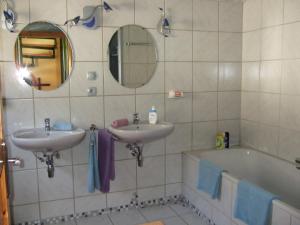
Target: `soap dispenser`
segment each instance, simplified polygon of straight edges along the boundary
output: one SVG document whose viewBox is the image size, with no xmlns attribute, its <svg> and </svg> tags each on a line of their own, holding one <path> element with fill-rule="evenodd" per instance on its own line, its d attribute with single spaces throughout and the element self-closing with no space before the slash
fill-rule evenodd
<svg viewBox="0 0 300 225">
<path fill-rule="evenodd" d="M 156 124 L 158 120 L 158 117 L 157 112 L 155 106 L 152 106 L 152 107 L 149 112 L 149 124 Z"/>
</svg>

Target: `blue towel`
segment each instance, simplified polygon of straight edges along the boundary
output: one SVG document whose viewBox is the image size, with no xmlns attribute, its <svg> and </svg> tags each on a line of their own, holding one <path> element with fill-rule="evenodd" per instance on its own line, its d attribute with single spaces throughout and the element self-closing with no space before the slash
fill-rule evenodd
<svg viewBox="0 0 300 225">
<path fill-rule="evenodd" d="M 198 179 L 198 183 L 197 187 L 198 189 L 207 193 L 213 198 L 211 199 L 219 198 L 221 190 L 221 187 L 222 169 L 216 166 L 211 162 L 207 160 L 200 160 L 199 165 Z"/>
<path fill-rule="evenodd" d="M 59 131 L 70 131 L 74 129 L 73 125 L 71 123 L 64 121 L 56 121 L 53 126 L 53 129 Z"/>
<path fill-rule="evenodd" d="M 238 188 L 235 203 L 235 209 L 234 216 L 249 225 L 267 225 L 270 223 L 271 213 L 272 200 L 278 198 L 273 194 L 268 192 L 244 180 L 240 180 L 238 184 Z"/>
<path fill-rule="evenodd" d="M 96 189 L 100 190 L 100 180 L 98 164 L 98 156 L 97 139 L 95 131 L 92 131 L 90 134 L 89 152 L 88 169 L 88 191 L 92 194 L 95 190 Z"/>
</svg>

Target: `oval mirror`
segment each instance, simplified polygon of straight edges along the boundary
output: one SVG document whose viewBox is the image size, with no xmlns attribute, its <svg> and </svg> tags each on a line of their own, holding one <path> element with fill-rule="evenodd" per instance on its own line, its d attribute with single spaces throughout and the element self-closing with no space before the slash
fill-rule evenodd
<svg viewBox="0 0 300 225">
<path fill-rule="evenodd" d="M 111 73 L 113 77 L 117 82 L 123 86 L 130 88 L 136 88 L 144 85 L 150 80 L 154 73 L 156 67 L 157 57 L 156 49 L 154 40 L 150 33 L 144 28 L 140 26 L 134 25 L 125 25 L 115 32 L 112 37 L 109 43 L 108 49 L 109 59 L 109 66 Z"/>
<path fill-rule="evenodd" d="M 46 22 L 35 22 L 27 25 L 18 35 L 15 45 L 15 62 L 17 67 L 18 73 L 27 84 L 39 90 L 46 91 L 52 90 L 58 88 L 67 80 L 71 73 L 73 62 L 73 54 L 71 45 L 64 31 L 54 24 Z"/>
</svg>

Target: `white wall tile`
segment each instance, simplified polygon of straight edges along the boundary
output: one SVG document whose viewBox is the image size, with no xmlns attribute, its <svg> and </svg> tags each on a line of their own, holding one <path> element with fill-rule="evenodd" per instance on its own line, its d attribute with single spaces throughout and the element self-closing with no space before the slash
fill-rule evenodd
<svg viewBox="0 0 300 225">
<path fill-rule="evenodd" d="M 136 187 L 136 161 L 137 160 L 133 159 L 132 160 L 128 160 L 116 161 L 115 164 L 116 177 L 114 181 L 111 182 L 110 192 L 115 192 L 119 191 L 135 189 Z"/>
<path fill-rule="evenodd" d="M 32 88 L 28 85 L 25 82 L 22 78 L 18 71 L 14 62 L 3 62 L 1 68 L 2 68 L 1 75 L 1 79 L 3 83 L 2 86 L 3 90 L 2 88 L 3 97 L 8 98 L 32 98 Z"/>
<path fill-rule="evenodd" d="M 108 13 L 103 13 L 103 25 L 106 26 L 122 26 L 128 24 L 134 24 L 134 0 L 110 0 L 109 5 L 114 9 Z"/>
<path fill-rule="evenodd" d="M 123 205 L 130 204 L 131 201 L 134 197 L 134 192 L 136 191 L 126 191 L 122 192 L 118 192 L 112 193 L 107 194 L 107 207 L 113 207 Z"/>
<path fill-rule="evenodd" d="M 74 97 L 70 99 L 71 109 L 71 121 L 75 126 L 86 129 L 90 129 L 89 128 L 91 124 L 95 124 L 98 128 L 100 128 L 104 127 L 103 108 L 103 98 L 101 97 Z"/>
<path fill-rule="evenodd" d="M 251 1 L 245 1 L 243 7 L 243 31 L 255 30 L 261 27 L 261 21 L 262 9 L 262 5 L 261 1 L 263 0 L 253 0 Z"/>
<path fill-rule="evenodd" d="M 10 173 L 12 179 L 10 181 L 11 187 L 10 185 L 12 195 L 11 196 L 12 204 L 15 205 L 19 205 L 33 203 L 38 202 L 38 192 L 37 179 L 37 175 L 36 170 L 26 170 L 22 171 L 17 171 Z"/>
<path fill-rule="evenodd" d="M 101 195 L 96 195 L 83 197 L 75 198 L 75 213 L 80 213 L 84 212 L 97 210 L 101 209 L 106 208 L 106 195 L 100 194 Z"/>
<path fill-rule="evenodd" d="M 197 0 L 193 2 L 193 30 L 210 31 L 217 31 L 218 29 L 218 3 L 217 1 L 203 0 Z"/>
<path fill-rule="evenodd" d="M 178 183 L 174 184 L 167 184 L 166 187 L 166 196 L 170 196 L 183 194 L 182 193 L 182 183 Z"/>
<path fill-rule="evenodd" d="M 217 91 L 218 87 L 218 63 L 198 62 L 194 62 L 193 65 L 193 90 L 194 92 L 205 91 Z"/>
<path fill-rule="evenodd" d="M 193 96 L 193 121 L 204 121 L 217 120 L 217 110 L 218 100 L 218 96 L 217 92 L 208 92 L 204 93 L 194 93 Z"/>
<path fill-rule="evenodd" d="M 157 8 L 160 7 L 164 8 L 164 4 L 163 0 L 148 1 L 146 0 L 138 0 L 140 1 L 135 1 L 135 20 L 142 26 L 148 28 L 156 28 L 157 24 L 157 22 L 161 17 L 161 11 Z"/>
<path fill-rule="evenodd" d="M 300 32 L 299 30 L 300 24 L 298 21 L 297 23 L 287 24 L 283 26 L 283 55 L 282 57 L 286 59 L 297 58 L 299 58 L 300 56 L 299 50 L 300 48 Z"/>
<path fill-rule="evenodd" d="M 144 158 L 143 167 L 138 167 L 137 174 L 137 182 L 138 188 L 148 187 L 152 186 L 161 185 L 164 183 L 165 175 L 164 177 L 165 171 L 164 172 L 165 165 L 164 156 L 159 156 L 155 157 L 150 157 Z"/>
<path fill-rule="evenodd" d="M 242 27 L 243 19 L 242 21 L 243 16 L 243 12 L 242 7 L 243 9 L 243 3 L 238 1 L 221 1 L 219 4 L 219 28 L 221 31 L 234 32 L 240 32 L 242 31 Z"/>
<path fill-rule="evenodd" d="M 278 27 L 267 28 L 262 30 L 262 37 L 261 54 L 261 58 L 264 60 L 280 59 L 281 58 L 282 48 L 282 44 L 281 46 L 282 40 L 282 27 L 280 26 L 276 26 Z"/>
<path fill-rule="evenodd" d="M 260 111 L 259 107 L 260 105 L 258 99 L 259 99 L 259 95 L 258 93 L 250 92 L 242 92 L 241 101 L 241 118 L 243 119 L 255 121 L 258 121 L 259 117 L 259 113 Z"/>
<path fill-rule="evenodd" d="M 256 61 L 260 60 L 261 56 L 260 57 L 261 51 L 261 32 L 260 30 L 256 30 L 251 32 L 243 33 L 243 42 L 242 55 L 243 61 Z"/>
<path fill-rule="evenodd" d="M 180 90 L 186 92 L 191 92 L 192 90 L 192 62 L 166 62 L 165 65 L 165 80 L 166 78 L 165 89 L 167 93 L 171 90 Z"/>
<path fill-rule="evenodd" d="M 220 33 L 219 36 L 219 60 L 222 61 L 233 61 L 237 62 L 241 61 L 242 57 L 242 35 L 239 33 Z"/>
<path fill-rule="evenodd" d="M 33 104 L 33 100 L 29 99 L 25 100 L 24 99 L 22 100 L 7 100 L 4 107 L 5 113 L 4 112 L 4 117 L 5 125 L 4 123 L 6 134 L 8 135 L 17 130 L 22 129 L 29 128 L 33 128 L 34 126 Z"/>
<path fill-rule="evenodd" d="M 115 120 L 117 119 L 126 118 L 130 121 L 132 121 L 133 116 L 132 116 L 135 111 L 135 107 L 134 96 L 105 96 L 104 100 L 105 106 L 104 104 L 105 110 L 105 125 L 108 126 Z"/>
<path fill-rule="evenodd" d="M 12 211 L 13 219 L 13 223 L 16 224 L 25 221 L 34 221 L 39 220 L 40 217 L 39 206 L 38 204 L 29 204 L 31 205 L 14 206 Z"/>
<path fill-rule="evenodd" d="M 190 30 L 192 29 L 193 21 L 192 15 L 193 7 L 193 0 L 188 0 L 184 1 L 178 0 L 165 0 L 165 2 L 166 12 L 170 20 L 170 22 L 172 29 L 181 29 Z"/>
<path fill-rule="evenodd" d="M 60 216 L 73 214 L 74 212 L 74 200 L 72 199 L 65 199 L 63 200 L 52 201 L 46 202 L 41 202 L 40 206 L 41 210 L 41 217 L 42 219 Z"/>
<path fill-rule="evenodd" d="M 165 50 L 166 48 L 165 56 L 165 60 L 168 61 L 192 61 L 192 33 L 188 31 L 178 31 L 172 30 L 172 35 L 165 40 Z"/>
<path fill-rule="evenodd" d="M 55 170 L 55 176 L 49 180 L 46 168 L 38 169 L 39 194 L 39 197 L 40 201 L 46 201 L 62 199 L 67 198 L 72 198 L 73 196 L 73 185 L 72 176 L 73 178 L 72 170 L 72 166 L 67 166 L 63 167 L 56 167 Z"/>
<path fill-rule="evenodd" d="M 182 181 L 182 169 L 181 171 L 182 165 L 182 155 L 180 154 L 173 154 L 171 155 L 167 155 L 166 158 L 166 183 L 177 183 Z"/>
<path fill-rule="evenodd" d="M 260 122 L 275 126 L 278 125 L 279 125 L 279 116 L 280 100 L 280 96 L 277 94 L 265 94 L 261 93 L 260 96 Z"/>
<path fill-rule="evenodd" d="M 284 0 L 262 0 L 262 26 L 264 27 L 269 26 L 282 24 L 283 20 L 283 4 Z"/>
<path fill-rule="evenodd" d="M 217 130 L 217 122 L 212 121 L 210 122 L 206 122 L 194 123 L 193 126 L 193 149 L 206 149 L 213 148 L 215 145 L 215 138 Z"/>
<path fill-rule="evenodd" d="M 282 62 L 282 73 L 281 90 L 282 94 L 294 94 L 299 95 L 300 93 L 298 86 L 298 82 L 300 82 L 300 70 L 299 72 L 300 60 L 286 60 Z"/>
<path fill-rule="evenodd" d="M 222 91 L 234 91 L 241 90 L 242 67 L 242 64 L 240 63 L 221 63 L 219 66 L 219 90 Z"/>
<path fill-rule="evenodd" d="M 34 99 L 35 117 L 35 126 L 38 127 L 44 127 L 45 125 L 45 121 L 44 123 L 45 118 L 50 118 L 50 122 L 52 127 L 56 121 L 65 121 L 69 122 L 70 120 L 70 110 L 69 99 L 67 98 L 42 98 L 40 99 Z"/>
<path fill-rule="evenodd" d="M 175 128 L 173 132 L 166 138 L 166 152 L 169 153 L 180 153 L 184 151 L 188 151 L 191 149 L 192 131 L 192 125 L 191 123 L 188 123 L 184 124 L 175 124 Z"/>
<path fill-rule="evenodd" d="M 50 8 L 47 0 L 30 0 L 30 20 L 31 22 L 36 21 L 42 21 L 40 20 L 46 21 L 50 21 L 54 23 L 60 24 L 64 24 L 67 18 L 66 15 L 67 14 L 66 9 L 66 1 L 57 0 L 51 1 L 51 6 Z"/>
<path fill-rule="evenodd" d="M 279 144 L 279 146 L 278 153 L 281 158 L 294 162 L 295 158 L 299 156 L 299 152 L 297 147 L 299 143 L 299 140 L 300 134 L 298 131 L 296 132 L 293 130 L 284 129 L 280 129 Z"/>
<path fill-rule="evenodd" d="M 242 90 L 247 91 L 259 91 L 260 89 L 260 63 L 258 62 L 244 62 L 242 66 Z"/>
<path fill-rule="evenodd" d="M 140 201 L 145 201 L 149 200 L 158 199 L 164 197 L 165 192 L 164 187 L 165 186 L 158 186 L 156 187 L 152 187 L 148 188 L 138 189 L 138 197 Z"/>
<path fill-rule="evenodd" d="M 192 96 L 190 93 L 186 93 L 183 98 L 175 99 L 168 99 L 167 96 L 165 101 L 166 103 L 166 120 L 170 122 L 176 123 L 177 122 L 191 122 L 192 120 Z"/>
<path fill-rule="evenodd" d="M 91 87 L 96 87 L 97 89 L 97 95 L 103 95 L 103 64 L 99 62 L 75 62 L 73 70 L 72 75 L 70 79 L 70 95 L 73 96 L 88 96 L 87 89 Z M 87 76 L 88 72 L 95 72 L 96 74 L 96 80 L 88 80 Z"/>
<path fill-rule="evenodd" d="M 279 93 L 281 88 L 281 84 L 282 78 L 281 80 L 282 68 L 282 62 L 280 61 L 263 61 L 261 64 L 261 68 L 260 79 L 261 83 L 260 88 L 261 86 L 261 91 L 266 92 Z"/>
<path fill-rule="evenodd" d="M 295 96 L 281 95 L 280 106 L 280 126 L 284 128 L 291 129 L 299 130 L 300 122 L 300 106 L 296 103 L 300 100 L 300 96 Z"/>
<path fill-rule="evenodd" d="M 7 61 L 14 61 L 15 59 L 14 51 L 15 43 L 18 34 L 17 32 L 13 33 L 10 32 L 5 30 L 1 30 L 0 37 L 0 41 L 2 42 L 0 45 L 1 49 L 0 54 L 0 60 Z M 24 25 L 22 24 L 17 24 L 16 27 L 17 30 L 22 30 L 24 27 Z M 18 4 L 20 4 L 19 2 Z M 4 47 L 1 47 L 2 46 Z"/>
<path fill-rule="evenodd" d="M 285 0 L 284 3 L 284 22 L 286 23 L 298 21 L 300 20 L 300 2 L 296 0 Z"/>
<path fill-rule="evenodd" d="M 81 26 L 73 26 L 73 27 L 69 29 L 69 35 L 71 42 L 73 46 L 74 53 L 73 53 L 75 57 L 74 56 L 75 61 L 101 61 L 102 59 L 102 29 L 100 28 L 93 30 L 88 30 Z"/>
<path fill-rule="evenodd" d="M 241 100 L 241 96 L 240 92 L 219 92 L 218 95 L 218 118 L 221 119 L 238 119 L 240 118 Z"/>
<path fill-rule="evenodd" d="M 194 31 L 193 34 L 193 60 L 196 61 L 217 61 L 218 59 L 218 33 L 216 32 L 204 32 Z"/>
</svg>

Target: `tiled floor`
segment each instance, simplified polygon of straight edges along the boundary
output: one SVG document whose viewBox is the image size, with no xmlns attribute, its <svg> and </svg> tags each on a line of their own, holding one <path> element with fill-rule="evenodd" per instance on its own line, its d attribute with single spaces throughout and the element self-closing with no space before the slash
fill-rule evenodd
<svg viewBox="0 0 300 225">
<path fill-rule="evenodd" d="M 153 221 L 160 220 L 166 225 L 202 225 L 200 218 L 195 214 L 188 208 L 184 207 L 179 204 L 172 204 L 174 205 L 162 206 L 155 206 L 149 207 L 142 209 L 129 209 L 131 210 L 111 214 L 94 217 L 81 218 L 75 221 L 70 221 L 62 223 L 56 225 L 137 225 Z"/>
</svg>

